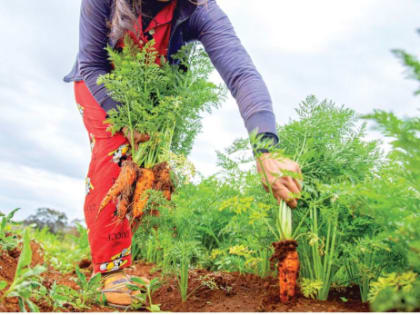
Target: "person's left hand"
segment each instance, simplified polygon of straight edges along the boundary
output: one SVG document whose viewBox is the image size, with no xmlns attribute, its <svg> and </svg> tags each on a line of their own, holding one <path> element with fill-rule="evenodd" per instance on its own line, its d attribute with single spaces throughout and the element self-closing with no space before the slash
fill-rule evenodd
<svg viewBox="0 0 420 315">
<path fill-rule="evenodd" d="M 264 153 L 257 159 L 257 169 L 262 178 L 262 182 L 266 190 L 269 191 L 267 184 L 271 186 L 275 197 L 279 202 L 283 200 L 292 208 L 296 208 L 297 204 L 297 199 L 296 195 L 300 194 L 301 190 L 301 185 L 297 179 L 287 175 L 283 176 L 284 171 L 296 173 L 301 176 L 301 171 L 299 166 L 296 162 L 289 159 L 276 159 L 271 156 L 270 153 Z M 268 180 L 268 184 L 264 175 L 264 170 Z"/>
</svg>

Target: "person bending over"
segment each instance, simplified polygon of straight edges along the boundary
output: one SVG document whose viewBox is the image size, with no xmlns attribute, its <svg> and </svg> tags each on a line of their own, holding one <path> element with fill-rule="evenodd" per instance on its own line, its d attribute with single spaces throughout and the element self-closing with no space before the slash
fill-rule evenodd
<svg viewBox="0 0 420 315">
<path fill-rule="evenodd" d="M 99 76 L 110 72 L 112 68 L 105 49 L 108 44 L 115 48 L 127 32 L 133 30 L 136 24 L 140 47 L 148 40 L 155 39 L 155 47 L 160 55 L 166 57 L 169 62 L 173 62 L 171 56 L 189 41 L 200 41 L 237 103 L 246 128 L 249 133 L 255 131 L 265 139 L 271 139 L 274 146 L 278 143 L 275 118 L 273 111 L 271 97 L 263 80 L 236 34 L 228 17 L 220 8 L 215 0 L 197 2 L 189 0 L 82 0 L 79 30 L 79 49 L 75 65 L 63 81 L 74 82 L 75 98 L 91 142 L 92 153 L 86 183 L 86 193 L 84 211 L 92 257 L 94 273 L 102 273 L 104 277 L 104 293 L 109 304 L 115 306 L 125 306 L 130 304 L 133 293 L 125 285 L 131 281 L 123 269 L 131 265 L 131 229 L 127 218 L 119 225 L 110 224 L 114 218 L 116 205 L 112 202 L 105 207 L 96 220 L 96 215 L 100 203 L 119 174 L 121 162 L 128 148 L 128 141 L 123 131 L 112 136 L 103 122 L 109 110 L 116 108 L 117 104 L 108 94 L 105 87 L 96 83 Z M 260 158 L 262 163 L 257 163 L 257 168 L 260 173 L 265 170 L 268 175 L 268 183 L 262 178 L 264 186 L 271 185 L 277 200 L 285 200 L 293 209 L 297 204 L 297 200 L 290 197 L 290 193 L 300 193 L 300 184 L 294 179 L 287 176 L 276 178 L 270 174 L 278 173 L 283 169 L 294 172 L 300 172 L 298 164 L 290 160 L 277 160 L 271 157 L 269 152 L 264 152 Z M 142 142 L 142 136 L 136 133 L 136 142 Z"/>
</svg>

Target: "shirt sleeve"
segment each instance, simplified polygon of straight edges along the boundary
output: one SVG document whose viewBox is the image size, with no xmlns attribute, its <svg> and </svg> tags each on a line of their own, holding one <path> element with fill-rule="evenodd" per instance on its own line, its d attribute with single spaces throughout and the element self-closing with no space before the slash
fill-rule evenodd
<svg viewBox="0 0 420 315">
<path fill-rule="evenodd" d="M 200 5 L 195 11 L 191 17 L 190 22 L 190 26 L 198 39 L 202 43 L 212 62 L 220 74 L 238 104 L 240 112 L 248 132 L 257 131 L 257 133 L 270 133 L 276 135 L 276 128 L 275 117 L 273 111 L 271 98 L 265 83 L 257 70 L 250 57 L 237 36 L 231 23 L 228 17 L 220 8 L 215 0 L 209 0 L 206 5 Z"/>
<path fill-rule="evenodd" d="M 99 76 L 110 72 L 111 68 L 110 64 L 108 60 L 108 55 L 105 49 L 108 42 L 108 31 L 107 22 L 109 18 L 111 9 L 110 0 L 82 0 L 79 30 L 79 61 L 80 73 L 89 90 L 101 107 L 106 111 L 116 107 L 117 103 L 108 95 L 107 90 L 103 85 L 97 85 L 97 80 Z"/>
</svg>

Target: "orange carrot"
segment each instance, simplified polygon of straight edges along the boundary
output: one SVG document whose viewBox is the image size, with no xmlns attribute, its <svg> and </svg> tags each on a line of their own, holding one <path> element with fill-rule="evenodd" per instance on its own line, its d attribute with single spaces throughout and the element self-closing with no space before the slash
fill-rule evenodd
<svg viewBox="0 0 420 315">
<path fill-rule="evenodd" d="M 129 204 L 129 200 L 121 195 L 118 199 L 117 210 L 118 216 L 121 220 L 122 219 L 126 216 L 128 209 Z"/>
<path fill-rule="evenodd" d="M 115 200 L 118 196 L 123 190 L 131 187 L 137 176 L 137 165 L 133 162 L 129 160 L 125 160 L 122 164 L 121 170 L 119 175 L 112 187 L 111 187 L 101 203 L 97 215 L 97 217 L 104 207 L 108 205 L 111 200 Z"/>
<path fill-rule="evenodd" d="M 298 254 L 296 250 L 291 250 L 287 252 L 286 256 L 278 265 L 278 273 L 280 292 L 280 298 L 282 303 L 286 303 L 295 296 L 296 283 L 299 271 L 300 264 Z"/>
<path fill-rule="evenodd" d="M 133 204 L 132 213 L 134 218 L 139 217 L 143 214 L 143 211 L 148 201 L 148 197 L 144 195 L 145 191 L 152 188 L 155 178 L 153 171 L 149 169 L 141 169 L 139 177 L 137 181 L 133 199 Z"/>
</svg>

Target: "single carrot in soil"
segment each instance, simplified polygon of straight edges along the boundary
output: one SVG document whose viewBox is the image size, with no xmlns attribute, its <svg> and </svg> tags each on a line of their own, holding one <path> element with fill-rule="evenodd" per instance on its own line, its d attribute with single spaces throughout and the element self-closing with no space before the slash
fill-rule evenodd
<svg viewBox="0 0 420 315">
<path fill-rule="evenodd" d="M 271 266 L 273 270 L 275 264 L 277 264 L 279 286 L 280 297 L 281 303 L 288 303 L 295 295 L 296 285 L 299 272 L 300 263 L 297 251 L 297 241 L 290 239 L 286 239 L 281 241 L 273 243 L 274 251 L 274 255 L 270 258 Z"/>
<path fill-rule="evenodd" d="M 155 178 L 153 171 L 149 169 L 141 169 L 139 178 L 137 180 L 136 186 L 134 194 L 133 199 L 132 213 L 134 218 L 139 217 L 143 214 L 143 211 L 148 201 L 148 197 L 144 196 L 144 192 L 152 188 Z"/>
<path fill-rule="evenodd" d="M 296 249 L 287 252 L 286 256 L 283 261 L 278 263 L 278 273 L 280 292 L 280 299 L 282 303 L 286 303 L 290 301 L 295 295 L 296 283 L 299 271 L 300 264 L 298 254 Z"/>
<path fill-rule="evenodd" d="M 138 168 L 136 164 L 130 160 L 125 160 L 122 164 L 121 170 L 119 175 L 112 187 L 111 187 L 101 203 L 98 211 L 97 216 L 98 217 L 100 213 L 112 200 L 116 200 L 118 196 L 122 191 L 131 187 L 137 176 L 137 168 Z"/>
</svg>

